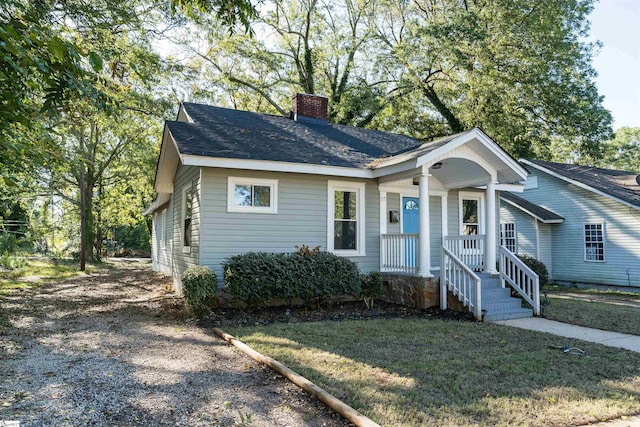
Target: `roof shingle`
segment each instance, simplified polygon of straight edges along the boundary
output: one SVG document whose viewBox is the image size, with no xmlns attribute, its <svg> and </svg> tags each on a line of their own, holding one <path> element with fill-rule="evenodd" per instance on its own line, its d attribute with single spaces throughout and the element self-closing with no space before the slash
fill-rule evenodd
<svg viewBox="0 0 640 427">
<path fill-rule="evenodd" d="M 524 159 L 533 166 L 538 166 L 566 178 L 580 183 L 632 205 L 640 208 L 640 184 L 637 180 L 639 173 L 592 167 L 573 164 L 567 164 L 538 160 Z"/>
<path fill-rule="evenodd" d="M 423 143 L 416 139 L 406 136 L 361 128 L 332 124 L 315 124 L 299 122 L 283 117 L 236 110 L 192 103 L 183 103 L 183 107 L 194 123 L 171 121 L 166 122 L 181 154 L 225 158 L 290 162 L 345 167 L 365 168 L 373 160 L 418 147 Z"/>
</svg>

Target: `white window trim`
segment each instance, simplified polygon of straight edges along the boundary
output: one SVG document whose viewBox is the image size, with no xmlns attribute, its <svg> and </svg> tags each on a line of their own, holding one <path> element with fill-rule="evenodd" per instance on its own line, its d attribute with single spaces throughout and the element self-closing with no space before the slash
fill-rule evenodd
<svg viewBox="0 0 640 427">
<path fill-rule="evenodd" d="M 227 201 L 227 212 L 241 212 L 274 214 L 278 213 L 278 179 L 266 179 L 242 177 L 234 177 L 228 176 Z M 235 185 L 251 185 L 268 186 L 271 188 L 270 193 L 270 207 L 241 206 L 235 205 Z"/>
<path fill-rule="evenodd" d="M 161 222 L 160 231 L 160 247 L 162 250 L 166 250 L 166 230 L 167 226 L 166 222 L 167 214 L 167 209 L 165 209 L 161 212 L 160 217 Z"/>
<path fill-rule="evenodd" d="M 503 241 L 506 241 L 506 238 L 503 238 L 504 234 L 503 227 L 504 226 L 508 224 L 512 224 L 513 225 L 514 241 L 514 249 L 516 249 L 512 252 L 517 255 L 518 247 L 518 241 L 517 226 L 515 222 L 500 222 L 499 234 L 500 240 L 500 245 L 506 247 L 506 244 L 503 245 Z"/>
<path fill-rule="evenodd" d="M 484 219 L 485 215 L 484 208 L 485 210 L 485 202 L 484 193 L 476 192 L 468 192 L 460 191 L 458 194 L 458 205 L 459 210 L 458 215 L 459 231 L 459 235 L 463 235 L 463 200 L 478 200 L 478 235 L 485 235 L 485 223 Z"/>
<path fill-rule="evenodd" d="M 327 224 L 327 247 L 328 251 L 340 256 L 366 256 L 365 244 L 366 240 L 365 231 L 366 233 L 366 216 L 365 207 L 366 203 L 365 192 L 365 183 L 352 182 L 346 181 L 338 181 L 328 180 L 328 201 Z M 356 204 L 356 213 L 357 231 L 358 235 L 356 243 L 356 250 L 337 250 L 334 248 L 335 242 L 334 230 L 335 230 L 334 222 L 335 210 L 335 191 L 353 191 L 357 193 Z"/>
<path fill-rule="evenodd" d="M 186 196 L 187 192 L 191 192 L 192 204 L 192 224 L 191 222 L 192 230 L 192 239 L 193 237 L 193 188 L 191 183 L 190 183 L 182 189 L 181 210 L 180 224 L 181 232 L 181 244 L 183 253 L 191 253 L 191 246 L 186 246 L 184 237 L 185 237 L 185 227 L 186 205 Z"/>
<path fill-rule="evenodd" d="M 591 263 L 606 263 L 606 222 L 586 222 L 582 224 L 581 235 L 582 233 L 583 255 L 583 261 Z M 603 260 L 588 260 L 586 256 L 587 250 L 587 245 L 585 231 L 585 225 L 601 225 L 602 229 L 603 256 Z"/>
</svg>

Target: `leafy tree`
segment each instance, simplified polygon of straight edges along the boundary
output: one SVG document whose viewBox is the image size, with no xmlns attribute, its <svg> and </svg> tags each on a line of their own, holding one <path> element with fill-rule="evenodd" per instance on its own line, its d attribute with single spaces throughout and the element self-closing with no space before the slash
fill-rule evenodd
<svg viewBox="0 0 640 427">
<path fill-rule="evenodd" d="M 602 167 L 628 171 L 640 173 L 640 128 L 623 127 L 617 130 L 614 138 L 603 144 L 603 157 L 597 161 L 596 165 Z"/>
<path fill-rule="evenodd" d="M 230 35 L 205 17 L 197 22 L 204 38 L 194 41 L 192 31 L 182 43 L 196 53 L 192 70 L 203 71 L 209 82 L 195 96 L 231 103 L 234 107 L 283 114 L 288 114 L 290 96 L 297 91 L 329 95 L 331 119 L 335 122 L 408 133 L 419 138 L 428 139 L 478 126 L 494 137 L 514 156 L 552 157 L 551 144 L 561 139 L 565 151 L 593 159 L 599 155 L 599 144 L 611 136 L 611 116 L 604 107 L 593 80 L 595 73 L 591 64 L 593 45 L 583 42 L 589 28 L 587 17 L 592 8 L 593 0 L 572 0 L 567 2 L 454 0 L 400 2 L 387 0 L 320 2 L 316 0 L 265 3 L 253 25 L 257 36 Z"/>
</svg>

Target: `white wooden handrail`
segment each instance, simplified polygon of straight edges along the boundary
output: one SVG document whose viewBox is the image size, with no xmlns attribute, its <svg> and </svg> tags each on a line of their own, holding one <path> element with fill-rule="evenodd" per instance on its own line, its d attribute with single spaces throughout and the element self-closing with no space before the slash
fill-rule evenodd
<svg viewBox="0 0 640 427">
<path fill-rule="evenodd" d="M 441 279 L 440 283 L 441 301 L 441 307 L 446 309 L 446 293 L 449 289 L 454 295 L 458 296 L 459 300 L 472 312 L 477 320 L 482 320 L 481 287 L 481 278 L 449 249 L 443 245 L 441 252 Z"/>
<path fill-rule="evenodd" d="M 450 251 L 467 266 L 476 271 L 483 271 L 485 254 L 485 235 L 463 235 L 461 236 L 446 236 L 444 240 L 444 246 Z"/>
<path fill-rule="evenodd" d="M 500 275 L 503 288 L 507 283 L 522 296 L 522 298 L 530 304 L 536 316 L 540 315 L 539 278 L 537 274 L 514 254 L 505 247 L 501 245 L 500 250 L 500 261 L 499 265 Z"/>
<path fill-rule="evenodd" d="M 418 233 L 391 233 L 381 235 L 380 261 L 381 267 L 381 271 L 386 272 L 415 273 L 418 271 L 419 250 L 418 245 Z"/>
</svg>

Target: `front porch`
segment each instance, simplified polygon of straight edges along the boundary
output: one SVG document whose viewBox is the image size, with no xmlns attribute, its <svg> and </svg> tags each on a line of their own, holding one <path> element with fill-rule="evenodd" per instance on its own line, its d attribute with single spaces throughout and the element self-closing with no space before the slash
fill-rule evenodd
<svg viewBox="0 0 640 427">
<path fill-rule="evenodd" d="M 532 305 L 534 311 L 538 314 L 537 278 L 517 257 L 498 245 L 499 190 L 522 191 L 522 182 L 526 177 L 526 171 L 480 130 L 475 130 L 439 143 L 428 143 L 413 151 L 376 166 L 386 171 L 379 177 L 380 213 L 380 269 L 382 273 L 428 279 L 424 283 L 439 282 L 440 308 L 447 308 L 447 293 L 452 293 L 480 320 L 488 311 L 483 305 L 483 293 L 486 304 L 491 292 L 483 292 L 483 281 L 488 290 L 499 276 L 499 287 L 512 286 Z M 412 294 L 423 292 L 413 288 Z"/>
</svg>

